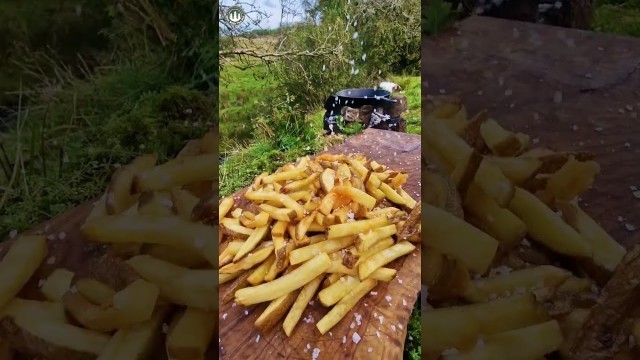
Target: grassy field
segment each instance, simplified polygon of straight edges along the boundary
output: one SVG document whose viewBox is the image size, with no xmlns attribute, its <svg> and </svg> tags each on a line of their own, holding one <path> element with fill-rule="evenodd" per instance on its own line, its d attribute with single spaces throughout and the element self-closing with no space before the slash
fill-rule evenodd
<svg viewBox="0 0 640 360">
<path fill-rule="evenodd" d="M 275 83 L 264 66 L 257 66 L 243 71 L 230 65 L 224 68 L 219 95 L 220 112 L 219 110 L 221 142 L 220 149 L 223 153 L 233 149 L 234 147 L 247 145 L 252 139 L 254 127 L 254 120 L 259 116 L 270 91 L 275 87 Z"/>
</svg>

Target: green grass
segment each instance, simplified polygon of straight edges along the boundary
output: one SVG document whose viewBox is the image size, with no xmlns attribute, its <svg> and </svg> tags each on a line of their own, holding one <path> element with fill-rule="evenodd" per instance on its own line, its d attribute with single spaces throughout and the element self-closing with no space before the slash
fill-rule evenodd
<svg viewBox="0 0 640 360">
<path fill-rule="evenodd" d="M 275 86 L 274 81 L 264 66 L 260 65 L 243 70 L 230 66 L 224 67 L 219 91 L 220 107 L 219 115 L 221 142 L 220 150 L 224 153 L 237 145 L 245 145 L 251 141 L 254 128 L 254 120 L 259 117 L 264 105 Z"/>
<path fill-rule="evenodd" d="M 421 321 L 420 296 L 418 296 L 418 299 L 415 305 L 409 320 L 407 330 L 407 337 L 405 341 L 404 359 L 413 360 L 417 360 L 421 359 Z"/>
<path fill-rule="evenodd" d="M 201 136 L 213 118 L 213 102 L 205 94 L 177 83 L 166 68 L 158 64 L 130 65 L 123 64 L 95 73 L 84 79 L 73 79 L 49 94 L 48 98 L 33 97 L 28 108 L 23 110 L 17 122 L 0 135 L 2 166 L 0 181 L 0 233 L 2 237 L 13 230 L 21 231 L 83 202 L 96 197 L 103 191 L 110 174 L 121 164 L 129 163 L 135 156 L 147 153 L 158 154 L 161 162 L 173 156 L 184 146 L 187 140 Z M 5 158 L 10 159 L 10 164 L 6 164 Z"/>
<path fill-rule="evenodd" d="M 421 134 L 421 77 L 417 76 L 408 76 L 400 75 L 398 76 L 392 76 L 390 81 L 397 83 L 403 90 L 404 95 L 407 96 L 408 111 L 403 114 L 403 116 L 407 121 L 407 132 L 413 134 Z"/>
<path fill-rule="evenodd" d="M 595 10 L 595 17 L 593 27 L 596 31 L 621 35 L 640 37 L 640 0 L 634 0 L 632 1 L 600 1 Z"/>
</svg>

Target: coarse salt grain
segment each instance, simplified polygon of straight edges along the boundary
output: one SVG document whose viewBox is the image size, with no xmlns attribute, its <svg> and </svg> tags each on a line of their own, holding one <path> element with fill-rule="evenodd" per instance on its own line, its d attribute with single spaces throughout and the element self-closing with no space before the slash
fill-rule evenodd
<svg viewBox="0 0 640 360">
<path fill-rule="evenodd" d="M 248 310 L 245 310 L 244 312 L 245 316 L 249 314 Z"/>
<path fill-rule="evenodd" d="M 360 314 L 356 313 L 355 316 L 355 318 L 357 325 L 361 325 L 361 321 L 362 317 Z"/>
<path fill-rule="evenodd" d="M 380 324 L 383 324 L 384 320 L 384 316 L 382 315 L 380 315 L 378 319 L 380 322 Z"/>
<path fill-rule="evenodd" d="M 407 306 L 407 303 L 405 299 L 403 297 L 402 302 L 403 306 Z"/>
<path fill-rule="evenodd" d="M 367 351 L 370 353 L 374 350 L 370 347 L 368 347 Z"/>
<path fill-rule="evenodd" d="M 355 326 L 354 322 L 351 322 L 350 327 L 350 329 L 353 329 Z"/>
<path fill-rule="evenodd" d="M 306 349 L 310 349 L 311 348 L 309 343 L 306 344 Z"/>
<path fill-rule="evenodd" d="M 376 335 L 379 339 L 381 337 L 380 334 L 380 333 L 377 329 L 376 331 Z"/>
<path fill-rule="evenodd" d="M 360 335 L 356 332 L 354 332 L 352 336 L 352 339 L 353 343 L 357 344 L 359 343 L 361 339 Z"/>
<path fill-rule="evenodd" d="M 632 232 L 636 230 L 635 226 L 631 224 L 627 223 L 625 223 L 625 229 L 630 232 Z"/>
<path fill-rule="evenodd" d="M 314 348 L 312 354 L 312 359 L 314 359 L 314 360 L 318 358 L 319 357 L 320 349 L 318 348 Z"/>
<path fill-rule="evenodd" d="M 226 321 L 227 315 L 227 313 L 224 313 L 222 317 L 224 321 L 225 319 Z"/>
<path fill-rule="evenodd" d="M 373 291 L 372 291 L 369 293 L 373 296 L 377 296 L 378 293 Z"/>
<path fill-rule="evenodd" d="M 390 303 L 392 299 L 393 298 L 389 295 L 386 295 L 385 298 L 386 301 Z"/>
<path fill-rule="evenodd" d="M 256 342 L 257 344 L 260 340 L 260 336 L 259 333 L 256 337 L 255 343 Z"/>
<path fill-rule="evenodd" d="M 237 305 L 236 301 L 235 303 L 234 301 L 232 304 L 232 307 L 236 307 Z"/>
<path fill-rule="evenodd" d="M 343 336 L 342 343 L 345 344 L 346 342 L 346 336 Z"/>
</svg>

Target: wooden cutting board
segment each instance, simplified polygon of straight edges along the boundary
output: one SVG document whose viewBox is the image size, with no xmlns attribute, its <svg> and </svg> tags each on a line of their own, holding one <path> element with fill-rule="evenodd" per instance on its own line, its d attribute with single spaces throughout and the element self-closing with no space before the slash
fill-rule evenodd
<svg viewBox="0 0 640 360">
<path fill-rule="evenodd" d="M 640 191 L 640 39 L 483 17 L 470 17 L 450 31 L 437 36 L 424 38 L 422 44 L 422 95 L 458 95 L 467 107 L 470 116 L 484 109 L 507 129 L 530 134 L 535 146 L 546 146 L 558 150 L 590 151 L 602 168 L 592 188 L 585 193 L 580 205 L 619 242 L 627 247 L 640 241 L 640 199 L 633 194 L 635 188 Z"/>
<path fill-rule="evenodd" d="M 267 334 L 261 334 L 254 328 L 254 322 L 266 307 L 266 303 L 248 307 L 236 306 L 232 303 L 221 304 L 219 313 L 220 359 L 311 359 L 314 348 L 320 350 L 317 359 L 402 359 L 408 321 L 420 290 L 420 247 L 417 251 L 387 265 L 398 270 L 397 277 L 389 283 L 381 283 L 367 295 L 328 333 L 323 336 L 317 331 L 316 324 L 328 311 L 317 300 L 304 311 L 303 318 L 313 317 L 313 322 L 306 323 L 302 318 L 289 339 L 283 331 L 281 322 Z M 329 148 L 324 152 L 334 154 L 360 153 L 379 163 L 409 174 L 409 180 L 404 189 L 418 201 L 420 197 L 420 136 L 372 129 L 367 129 L 362 133 L 346 140 L 343 144 Z M 352 341 L 355 332 L 362 338 L 357 344 Z M 220 294 L 224 293 L 229 284 L 222 284 Z M 356 321 L 356 314 L 361 315 L 360 322 Z M 236 203 L 241 206 L 239 198 Z"/>
</svg>

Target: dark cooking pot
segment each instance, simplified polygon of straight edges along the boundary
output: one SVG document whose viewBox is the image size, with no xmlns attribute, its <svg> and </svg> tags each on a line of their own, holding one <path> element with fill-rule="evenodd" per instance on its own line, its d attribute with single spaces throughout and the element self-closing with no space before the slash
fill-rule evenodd
<svg viewBox="0 0 640 360">
<path fill-rule="evenodd" d="M 346 106 L 353 108 L 359 108 L 366 105 L 372 106 L 375 108 L 386 108 L 391 105 L 395 104 L 397 100 L 388 98 L 391 94 L 389 91 L 381 89 L 361 88 L 357 89 L 347 89 L 341 90 L 329 96 L 325 102 L 324 109 L 325 107 L 324 126 L 325 134 L 331 134 L 340 132 L 336 121 L 336 117 L 341 114 L 342 108 Z"/>
<path fill-rule="evenodd" d="M 329 96 L 325 102 L 324 108 L 327 110 L 327 115 L 338 115 L 343 106 L 347 106 L 353 108 L 358 108 L 364 105 L 370 105 L 376 108 L 394 104 L 397 101 L 388 97 L 392 94 L 389 91 L 380 89 L 362 88 L 357 89 L 347 89 L 341 90 Z"/>
</svg>

